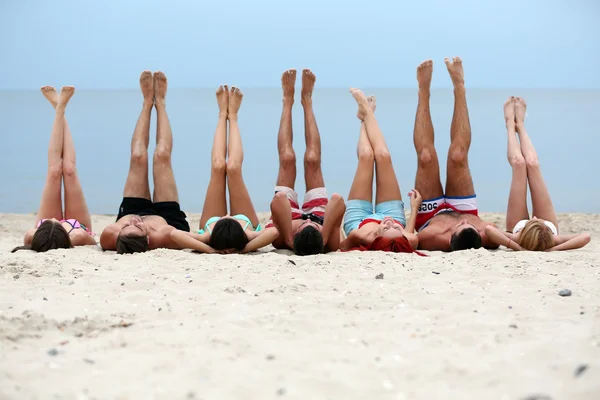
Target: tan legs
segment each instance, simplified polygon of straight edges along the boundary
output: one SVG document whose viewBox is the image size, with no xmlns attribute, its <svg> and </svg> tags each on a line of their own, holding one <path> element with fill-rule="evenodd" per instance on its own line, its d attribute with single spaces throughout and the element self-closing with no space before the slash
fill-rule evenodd
<svg viewBox="0 0 600 400">
<path fill-rule="evenodd" d="M 443 190 L 440 178 L 439 163 L 437 153 L 434 146 L 434 128 L 432 122 L 430 111 L 430 86 L 433 69 L 433 64 L 431 60 L 428 60 L 419 65 L 417 69 L 417 78 L 419 87 L 417 112 L 416 113 L 413 139 L 418 161 L 417 171 L 415 181 L 415 187 L 421 194 L 424 200 L 433 199 L 443 196 Z"/>
<path fill-rule="evenodd" d="M 529 215 L 527 207 L 527 173 L 525 161 L 517 138 L 517 134 L 515 128 L 515 98 L 511 96 L 504 105 L 504 113 L 507 132 L 507 157 L 512 169 L 512 178 L 507 208 L 506 223 L 506 229 L 512 231 L 517 222 L 523 219 L 529 219 Z"/>
<path fill-rule="evenodd" d="M 227 86 L 220 86 L 217 90 L 216 95 L 219 108 L 219 114 L 218 121 L 215 133 L 211 155 L 211 176 L 207 190 L 199 227 L 203 229 L 208 219 L 215 216 L 222 216 L 227 214 L 226 193 L 226 166 L 227 144 L 227 121 L 229 98 L 229 91 Z"/>
<path fill-rule="evenodd" d="M 55 117 L 52 129 L 48 152 L 48 169 L 46 182 L 42 193 L 40 205 L 36 219 L 36 225 L 41 218 L 48 218 L 63 219 L 61 191 L 61 187 L 63 171 L 63 159 L 62 159 L 64 139 L 65 113 L 66 107 L 74 92 L 74 87 L 70 86 L 66 86 L 61 89 L 61 93 L 58 97 Z M 52 91 L 55 93 L 54 89 L 49 87 L 45 87 L 41 90 L 47 98 L 53 96 Z"/>
<path fill-rule="evenodd" d="M 151 112 L 154 100 L 154 83 L 151 71 L 144 71 L 140 77 L 140 87 L 144 98 L 142 109 L 133 133 L 131 144 L 131 150 L 130 167 L 124 190 L 123 197 L 137 197 L 151 200 L 148 178 L 148 156 L 147 152 L 149 141 L 149 132 Z"/>
</svg>

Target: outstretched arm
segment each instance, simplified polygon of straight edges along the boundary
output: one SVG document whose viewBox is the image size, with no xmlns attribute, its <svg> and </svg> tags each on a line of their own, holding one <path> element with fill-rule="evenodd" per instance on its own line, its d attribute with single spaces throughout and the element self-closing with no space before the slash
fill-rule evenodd
<svg viewBox="0 0 600 400">
<path fill-rule="evenodd" d="M 356 229 L 351 231 L 347 238 L 342 241 L 339 246 L 339 250 L 347 251 L 353 248 L 361 246 L 368 246 L 373 241 L 377 234 L 376 232 L 371 232 L 371 237 L 369 237 L 363 233 L 360 229 Z"/>
<path fill-rule="evenodd" d="M 175 243 L 182 249 L 190 249 L 201 252 L 206 253 L 217 253 L 210 245 L 206 244 L 208 233 L 202 234 L 202 235 L 194 233 L 181 231 L 179 230 L 173 229 L 170 234 L 170 239 Z"/>
<path fill-rule="evenodd" d="M 114 223 L 105 228 L 102 233 L 100 239 L 100 244 L 103 250 L 116 250 L 116 246 L 117 238 L 119 234 L 121 228 L 118 224 Z"/>
<path fill-rule="evenodd" d="M 279 235 L 278 229 L 274 227 L 270 227 L 265 229 L 253 237 L 240 253 L 246 253 L 255 251 L 259 249 L 272 243 Z"/>
<path fill-rule="evenodd" d="M 555 246 L 554 246 L 546 251 L 559 251 L 577 249 L 585 246 L 591 241 L 591 237 L 588 233 L 581 234 L 555 236 Z"/>
<path fill-rule="evenodd" d="M 293 229 L 291 215 L 291 207 L 286 195 L 280 192 L 276 194 L 271 203 L 272 220 L 279 233 L 279 236 L 289 248 L 293 248 Z"/>
<path fill-rule="evenodd" d="M 329 251 L 337 251 L 340 246 L 340 230 L 341 224 L 346 208 L 343 198 L 338 194 L 333 194 L 326 207 L 323 228 L 321 232 L 323 239 L 323 245 L 328 247 Z"/>
<path fill-rule="evenodd" d="M 519 244 L 515 242 L 516 237 L 512 233 L 504 232 L 492 225 L 485 226 L 485 233 L 488 238 L 494 243 L 498 245 L 503 245 L 513 250 L 518 251 L 522 251 L 523 249 Z"/>
</svg>

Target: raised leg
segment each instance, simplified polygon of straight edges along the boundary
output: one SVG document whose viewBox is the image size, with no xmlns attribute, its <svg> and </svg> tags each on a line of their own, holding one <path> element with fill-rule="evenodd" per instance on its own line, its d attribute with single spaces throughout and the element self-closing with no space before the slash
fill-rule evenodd
<svg viewBox="0 0 600 400">
<path fill-rule="evenodd" d="M 64 133 L 65 112 L 67 104 L 74 92 L 74 87 L 64 87 L 61 91 L 61 95 L 58 97 L 55 116 L 48 151 L 48 166 L 46 182 L 42 194 L 39 208 L 35 224 L 44 218 L 48 218 L 63 219 L 61 189 L 63 169 L 62 164 L 63 164 L 62 155 L 63 151 Z M 57 96 L 54 88 L 46 86 L 41 89 L 44 96 L 48 97 Z"/>
<path fill-rule="evenodd" d="M 92 230 L 92 225 L 91 218 L 80 181 L 78 175 L 76 165 L 76 153 L 70 129 L 65 117 L 64 129 L 63 152 L 63 181 L 65 202 L 64 213 L 64 218 L 68 219 L 72 218 L 76 219 L 90 230 Z"/>
<path fill-rule="evenodd" d="M 414 127 L 413 139 L 418 161 L 417 171 L 415 181 L 415 188 L 421 193 L 423 200 L 435 199 L 443 196 L 443 190 L 440 178 L 439 163 L 437 154 L 434 144 L 434 131 L 430 111 L 430 87 L 433 69 L 433 64 L 431 60 L 427 60 L 417 67 L 418 95 L 418 103 Z"/>
<path fill-rule="evenodd" d="M 294 189 L 296 177 L 296 158 L 293 146 L 292 113 L 292 107 L 294 102 L 294 98 L 296 75 L 296 69 L 291 69 L 284 72 L 282 76 L 283 101 L 283 105 L 277 142 L 279 158 L 279 170 L 276 185 L 288 187 Z"/>
<path fill-rule="evenodd" d="M 211 174 L 199 225 L 200 229 L 203 229 L 208 219 L 215 216 L 223 216 L 227 214 L 226 193 L 226 169 L 227 135 L 227 126 L 229 93 L 227 85 L 218 87 L 216 94 L 219 110 L 219 115 L 211 153 Z"/>
<path fill-rule="evenodd" d="M 316 188 L 325 187 L 321 165 L 321 145 L 320 136 L 312 104 L 312 95 L 316 79 L 314 73 L 308 69 L 304 69 L 302 73 L 302 83 L 301 102 L 304 110 L 305 136 L 306 148 L 304 158 L 304 169 L 306 189 L 307 192 Z"/>
<path fill-rule="evenodd" d="M 357 152 L 358 164 L 354 179 L 348 196 L 348 200 L 358 199 L 372 202 L 372 191 L 374 172 L 374 153 L 368 137 L 364 122 L 361 122 L 359 137 L 357 148 Z M 367 98 L 369 105 L 374 112 L 377 104 L 374 95 Z"/>
<path fill-rule="evenodd" d="M 249 218 L 255 228 L 258 224 L 259 220 L 243 178 L 242 172 L 243 156 L 243 150 L 241 137 L 238 122 L 238 111 L 242 102 L 243 94 L 238 88 L 232 87 L 229 96 L 228 114 L 229 126 L 228 155 L 227 167 L 226 169 L 229 194 L 230 208 L 230 215 L 243 214 Z"/>
<path fill-rule="evenodd" d="M 143 104 L 142 109 L 134 130 L 131 143 L 131 150 L 130 167 L 124 189 L 123 197 L 131 197 L 144 198 L 151 201 L 148 178 L 148 152 L 150 119 L 154 98 L 154 86 L 152 73 L 149 71 L 144 71 L 140 77 L 140 86 L 143 96 Z"/>
<path fill-rule="evenodd" d="M 376 204 L 394 200 L 402 200 L 400 189 L 393 166 L 390 153 L 373 111 L 369 106 L 368 101 L 364 94 L 359 89 L 351 89 L 351 92 L 358 104 L 358 117 L 364 122 L 367 135 L 374 153 L 376 176 Z"/>
<path fill-rule="evenodd" d="M 446 196 L 451 197 L 473 196 L 475 193 L 473 182 L 468 163 L 468 153 L 471 142 L 471 130 L 466 99 L 466 93 L 464 83 L 464 75 L 462 61 L 459 57 L 454 57 L 451 63 L 446 57 L 445 62 L 454 87 L 454 112 L 451 127 L 451 142 L 448 153 L 447 161 Z"/>
<path fill-rule="evenodd" d="M 153 158 L 153 175 L 154 187 L 153 200 L 155 203 L 164 202 L 179 202 L 178 192 L 173 170 L 171 158 L 173 145 L 173 140 L 171 128 L 166 109 L 166 104 L 165 100 L 168 84 L 167 79 L 164 73 L 159 71 L 154 73 L 153 77 L 154 81 L 155 102 L 154 103 L 157 114 L 157 123 L 156 146 Z"/>
<path fill-rule="evenodd" d="M 527 175 L 532 201 L 532 215 L 551 222 L 557 225 L 557 217 L 546 185 L 543 178 L 537 153 L 527 133 L 524 122 L 526 108 L 526 104 L 524 99 L 517 97 L 515 102 L 516 120 L 516 131 L 518 132 L 521 146 L 521 151 L 526 163 Z"/>
<path fill-rule="evenodd" d="M 506 229 L 512 231 L 517 222 L 523 219 L 528 219 L 529 215 L 527 207 L 527 171 L 524 157 L 522 155 L 515 128 L 515 97 L 510 97 L 504 105 L 504 114 L 507 132 L 507 157 L 512 169 L 512 178 L 508 202 L 506 220 Z"/>
</svg>

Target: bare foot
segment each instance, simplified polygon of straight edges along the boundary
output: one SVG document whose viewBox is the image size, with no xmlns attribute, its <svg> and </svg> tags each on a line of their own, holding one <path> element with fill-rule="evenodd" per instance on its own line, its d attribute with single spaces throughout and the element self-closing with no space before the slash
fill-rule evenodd
<svg viewBox="0 0 600 400">
<path fill-rule="evenodd" d="M 306 102 L 312 102 L 312 95 L 316 79 L 316 77 L 312 71 L 308 69 L 304 69 L 302 73 L 302 82 L 301 101 L 303 105 Z"/>
<path fill-rule="evenodd" d="M 419 89 L 429 90 L 431 82 L 433 67 L 433 60 L 426 60 L 420 64 L 417 68 L 417 77 L 418 85 Z"/>
<path fill-rule="evenodd" d="M 458 57 L 453 57 L 452 62 L 447 58 L 445 60 L 446 65 L 452 81 L 455 88 L 464 88 L 464 73 L 463 69 L 462 60 Z"/>
<path fill-rule="evenodd" d="M 72 96 L 73 96 L 75 89 L 73 86 L 63 86 L 61 89 L 57 105 L 57 110 L 64 110 Z"/>
<path fill-rule="evenodd" d="M 232 87 L 229 93 L 229 102 L 228 107 L 229 117 L 236 118 L 243 98 L 243 94 L 240 89 L 236 87 Z"/>
<path fill-rule="evenodd" d="M 167 78 L 163 72 L 159 71 L 154 73 L 153 77 L 154 79 L 154 93 L 155 105 L 165 105 L 165 99 L 168 85 Z"/>
<path fill-rule="evenodd" d="M 375 96 L 368 96 L 367 99 L 369 106 L 373 112 L 375 111 L 376 107 L 376 100 Z"/>
<path fill-rule="evenodd" d="M 515 122 L 515 100 L 516 100 L 514 96 L 510 96 L 504 104 L 504 115 L 506 124 L 513 123 Z"/>
<path fill-rule="evenodd" d="M 524 121 L 527 105 L 524 99 L 520 97 L 516 97 L 515 100 L 515 116 L 517 124 L 522 124 Z"/>
<path fill-rule="evenodd" d="M 351 88 L 350 91 L 353 96 L 357 102 L 358 106 L 357 116 L 360 120 L 364 120 L 368 113 L 368 110 L 370 110 L 369 102 L 367 98 L 361 90 L 355 88 Z"/>
<path fill-rule="evenodd" d="M 58 99 L 59 97 L 54 87 L 50 86 L 44 86 L 40 89 L 45 98 L 50 102 L 52 106 L 56 109 L 58 103 Z"/>
<path fill-rule="evenodd" d="M 220 85 L 216 92 L 216 94 L 219 110 L 219 114 L 222 115 L 227 115 L 228 111 L 229 97 L 229 93 L 228 86 L 226 85 Z"/>
<path fill-rule="evenodd" d="M 143 71 L 140 77 L 140 86 L 144 99 L 144 104 L 153 104 L 154 100 L 154 86 L 152 72 L 148 71 Z"/>
<path fill-rule="evenodd" d="M 289 69 L 282 74 L 282 78 L 283 98 L 284 102 L 293 103 L 294 99 L 295 88 L 296 74 L 296 69 Z"/>
</svg>

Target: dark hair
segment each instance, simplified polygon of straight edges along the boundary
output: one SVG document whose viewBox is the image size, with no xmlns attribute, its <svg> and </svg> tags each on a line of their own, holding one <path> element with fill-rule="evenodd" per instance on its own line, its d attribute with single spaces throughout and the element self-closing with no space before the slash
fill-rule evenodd
<svg viewBox="0 0 600 400">
<path fill-rule="evenodd" d="M 117 254 L 130 254 L 144 252 L 148 251 L 148 239 L 146 235 L 131 235 L 119 234 L 116 241 L 116 248 Z"/>
<path fill-rule="evenodd" d="M 22 246 L 15 247 L 12 251 L 13 253 L 19 250 L 26 249 L 38 252 L 45 252 L 49 250 L 63 248 L 71 248 L 73 247 L 68 233 L 62 225 L 61 223 L 50 220 L 47 220 L 40 224 L 33 236 L 31 244 Z"/>
<path fill-rule="evenodd" d="M 454 233 L 451 238 L 450 247 L 452 251 L 456 251 L 470 249 L 478 249 L 482 246 L 482 242 L 481 237 L 479 233 L 476 229 L 470 227 L 464 229 L 458 233 Z"/>
<path fill-rule="evenodd" d="M 323 252 L 324 245 L 323 244 L 323 238 L 320 231 L 313 226 L 307 226 L 304 228 L 295 235 L 293 244 L 295 255 L 308 255 L 319 254 Z"/>
<path fill-rule="evenodd" d="M 415 253 L 421 256 L 425 256 L 426 255 L 413 249 L 410 243 L 406 237 L 385 238 L 381 237 L 376 237 L 367 247 L 363 246 L 360 246 L 352 248 L 346 251 L 351 251 L 355 250 L 362 251 L 379 251 L 401 253 Z"/>
<path fill-rule="evenodd" d="M 247 236 L 244 230 L 238 221 L 232 218 L 226 217 L 218 220 L 213 227 L 209 245 L 216 250 L 235 249 L 239 251 L 243 250 L 249 241 Z"/>
</svg>

